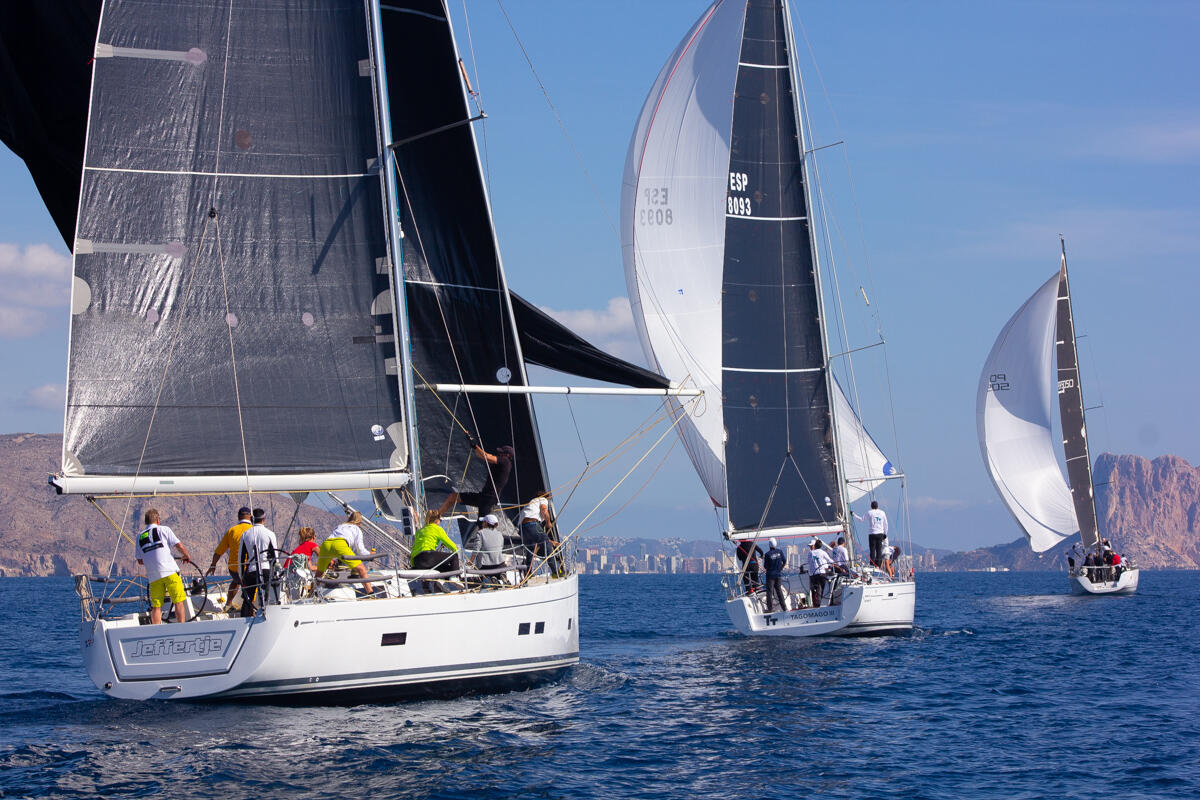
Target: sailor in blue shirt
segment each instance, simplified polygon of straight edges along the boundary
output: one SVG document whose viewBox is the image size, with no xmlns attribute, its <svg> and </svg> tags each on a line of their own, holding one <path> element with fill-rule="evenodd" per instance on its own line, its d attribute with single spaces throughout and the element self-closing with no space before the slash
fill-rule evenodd
<svg viewBox="0 0 1200 800">
<path fill-rule="evenodd" d="M 764 556 L 764 560 L 766 579 L 767 613 L 773 613 L 773 602 L 777 597 L 781 611 L 787 611 L 781 583 L 782 573 L 786 563 L 786 555 L 778 548 L 776 539 L 772 537 L 769 541 L 770 548 Z"/>
</svg>

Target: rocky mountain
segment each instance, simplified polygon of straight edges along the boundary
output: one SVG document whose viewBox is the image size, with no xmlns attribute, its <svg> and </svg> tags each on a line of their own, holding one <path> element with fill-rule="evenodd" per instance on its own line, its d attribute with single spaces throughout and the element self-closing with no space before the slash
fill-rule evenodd
<svg viewBox="0 0 1200 800">
<path fill-rule="evenodd" d="M 116 529 L 105 513 L 132 535 L 139 530 L 145 508 L 158 507 L 164 523 L 174 529 L 195 560 L 207 566 L 219 537 L 236 519 L 236 509 L 246 501 L 228 497 L 170 497 L 99 501 L 103 514 L 81 496 L 58 496 L 46 477 L 58 469 L 63 437 L 57 434 L 0 434 L 0 577 L 87 574 L 106 575 L 115 554 L 119 571 L 129 575 L 136 570 L 132 546 L 122 538 L 115 551 Z M 287 529 L 296 505 L 286 496 L 258 495 L 254 501 L 268 512 L 268 524 L 280 534 Z M 319 532 L 330 529 L 344 518 L 305 504 L 300 509 L 298 523 L 315 527 Z"/>
<path fill-rule="evenodd" d="M 0 576 L 70 575 L 74 573 L 107 574 L 115 552 L 119 571 L 132 572 L 136 569 L 130 545 L 123 539 L 114 551 L 115 525 L 82 497 L 58 496 L 45 480 L 59 465 L 62 437 L 56 434 L 0 434 Z M 1178 456 L 1164 455 L 1151 461 L 1137 456 L 1104 454 L 1097 459 L 1094 472 L 1101 532 L 1121 552 L 1134 556 L 1142 566 L 1152 568 L 1200 568 L 1200 471 Z M 197 560 L 207 565 L 219 536 L 234 520 L 239 499 L 226 497 L 162 497 L 99 501 L 104 512 L 130 534 L 140 529 L 141 515 L 151 505 L 158 508 Z M 1061 569 L 1070 540 L 1042 555 L 1031 552 L 1023 537 L 1007 544 L 960 553 L 936 551 L 939 571 L 1009 567 L 1015 570 Z M 584 546 L 606 546 L 623 553 L 666 552 L 686 556 L 712 555 L 719 545 L 714 540 L 666 540 L 600 537 L 580 543 Z M 255 501 L 268 511 L 268 523 L 279 533 L 287 529 L 296 505 L 286 496 L 259 495 Z M 311 525 L 321 532 L 337 524 L 341 517 L 309 505 L 301 505 L 297 524 Z"/>
<path fill-rule="evenodd" d="M 1150 460 L 1138 456 L 1103 453 L 1097 458 L 1094 469 L 1097 510 L 1101 534 L 1121 553 L 1134 557 L 1141 567 L 1196 569 L 1200 564 L 1200 471 L 1179 456 L 1166 455 Z M 1075 540 L 1069 540 L 1042 554 L 1033 553 L 1022 537 L 1011 543 L 947 556 L 939 560 L 938 570 L 982 569 L 993 566 L 1021 570 L 1061 569 L 1065 561 L 1064 554 Z"/>
</svg>

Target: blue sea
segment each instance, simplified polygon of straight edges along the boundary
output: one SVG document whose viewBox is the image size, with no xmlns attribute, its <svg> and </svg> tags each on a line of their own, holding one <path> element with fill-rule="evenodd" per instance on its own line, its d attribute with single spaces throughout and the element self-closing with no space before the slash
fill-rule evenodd
<svg viewBox="0 0 1200 800">
<path fill-rule="evenodd" d="M 0 579 L 0 675 L 0 789 L 5 797 L 86 797 L 659 798 L 1200 798 L 1200 648 L 1196 618 L 1200 572 L 1148 572 L 1135 597 L 1070 597 L 1062 573 L 919 574 L 916 629 L 909 637 L 767 641 L 736 636 L 723 613 L 717 576 L 586 576 L 581 579 L 582 664 L 560 682 L 520 692 L 403 704 L 313 707 L 208 703 L 137 703 L 108 700 L 90 684 L 82 666 L 77 637 L 78 608 L 69 579 Z"/>
</svg>

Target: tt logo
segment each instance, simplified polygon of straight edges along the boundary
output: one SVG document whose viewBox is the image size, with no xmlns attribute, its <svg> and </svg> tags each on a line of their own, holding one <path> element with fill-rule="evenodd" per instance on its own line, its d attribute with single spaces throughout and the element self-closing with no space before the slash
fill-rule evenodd
<svg viewBox="0 0 1200 800">
<path fill-rule="evenodd" d="M 768 616 L 764 619 L 767 625 L 776 625 L 778 622 L 778 618 L 775 616 Z"/>
<path fill-rule="evenodd" d="M 997 373 L 989 375 L 989 389 L 994 392 L 1009 390 L 1010 386 L 1005 373 Z"/>
</svg>

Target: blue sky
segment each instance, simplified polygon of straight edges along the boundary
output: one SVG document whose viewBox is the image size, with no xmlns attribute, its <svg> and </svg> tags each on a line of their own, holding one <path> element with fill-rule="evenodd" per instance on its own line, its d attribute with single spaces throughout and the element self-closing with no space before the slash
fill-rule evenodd
<svg viewBox="0 0 1200 800">
<path fill-rule="evenodd" d="M 974 403 L 978 369 L 1006 318 L 1057 268 L 1059 232 L 1067 237 L 1088 404 L 1105 403 L 1090 419 L 1093 449 L 1153 457 L 1167 452 L 1200 462 L 1200 440 L 1192 411 L 1198 387 L 1193 327 L 1200 239 L 1200 83 L 1193 48 L 1200 35 L 1200 7 L 1182 2 L 859 3 L 796 3 L 795 10 L 801 55 L 819 143 L 847 142 L 822 153 L 821 169 L 849 242 L 843 285 L 868 284 L 886 334 L 902 454 L 912 499 L 914 540 L 954 549 L 1013 540 L 1019 533 L 988 482 L 976 443 Z M 703 2 L 610 0 L 592 4 L 507 0 L 505 6 L 596 188 L 585 176 L 495 3 L 468 0 L 469 37 L 461 2 L 452 2 L 463 58 L 476 63 L 487 123 L 481 127 L 499 238 L 511 286 L 596 341 L 629 358 L 641 358 L 627 310 L 616 221 L 622 168 L 632 126 L 651 83 L 678 40 L 707 5 Z M 0 365 L 9 377 L 0 393 L 0 431 L 60 431 L 70 261 L 22 163 L 5 150 L 0 159 Z M 636 473 L 598 516 L 624 509 L 593 534 L 704 537 L 714 535 L 713 511 L 679 446 L 636 497 L 649 472 Z M 574 400 L 586 451 L 593 460 L 654 410 L 652 402 L 629 400 Z M 547 398 L 537 404 L 554 479 L 561 481 L 578 471 L 583 456 L 565 401 Z M 581 488 L 572 513 L 590 508 L 621 474 L 616 469 Z M 876 433 L 890 425 L 868 404 L 867 421 Z M 869 344 L 871 329 L 859 324 L 855 344 Z M 863 371 L 880 372 L 871 354 Z M 562 382 L 543 371 L 534 380 Z"/>
</svg>

